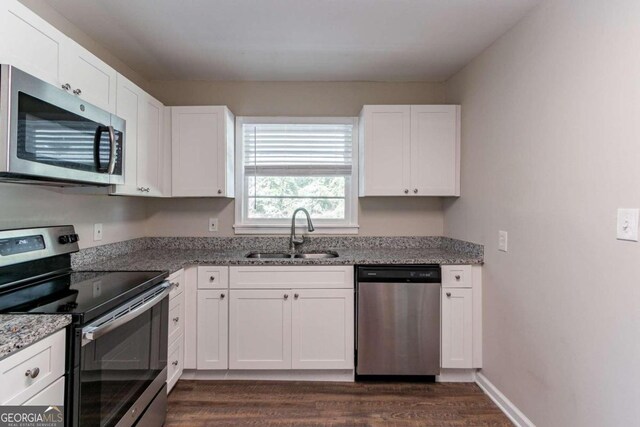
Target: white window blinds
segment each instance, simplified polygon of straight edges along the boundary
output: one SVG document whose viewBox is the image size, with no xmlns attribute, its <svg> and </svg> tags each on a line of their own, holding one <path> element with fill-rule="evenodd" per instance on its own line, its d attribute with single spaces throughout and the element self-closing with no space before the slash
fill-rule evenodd
<svg viewBox="0 0 640 427">
<path fill-rule="evenodd" d="M 243 128 L 244 154 L 244 171 L 246 176 L 350 176 L 352 171 L 352 152 L 353 124 L 244 124 Z"/>
</svg>

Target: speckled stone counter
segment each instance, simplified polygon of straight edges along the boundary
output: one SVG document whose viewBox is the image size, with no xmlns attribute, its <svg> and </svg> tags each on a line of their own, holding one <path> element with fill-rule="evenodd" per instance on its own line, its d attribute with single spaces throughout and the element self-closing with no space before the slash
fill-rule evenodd
<svg viewBox="0 0 640 427">
<path fill-rule="evenodd" d="M 0 359 L 4 358 L 19 350 L 32 344 L 62 329 L 71 323 L 71 315 L 49 315 L 27 314 L 6 314 L 0 316 Z"/>
<path fill-rule="evenodd" d="M 256 238 L 250 241 L 234 241 L 232 237 L 225 247 L 214 245 L 205 239 L 172 238 L 152 238 L 149 243 L 151 248 L 138 250 L 110 258 L 101 257 L 99 261 L 82 258 L 86 261 L 74 265 L 75 269 L 97 270 L 167 270 L 173 272 L 190 265 L 345 265 L 368 264 L 481 264 L 483 260 L 483 248 L 479 245 L 438 237 L 428 238 L 378 238 L 361 238 L 365 241 L 329 240 L 332 238 L 316 238 L 304 245 L 303 250 L 312 252 L 329 250 L 338 253 L 338 258 L 314 259 L 293 259 L 289 258 L 271 259 L 253 259 L 245 257 L 251 251 L 276 252 L 286 252 L 286 239 L 276 238 L 269 240 L 259 240 L 265 238 Z M 346 247 L 350 243 L 352 247 Z"/>
</svg>

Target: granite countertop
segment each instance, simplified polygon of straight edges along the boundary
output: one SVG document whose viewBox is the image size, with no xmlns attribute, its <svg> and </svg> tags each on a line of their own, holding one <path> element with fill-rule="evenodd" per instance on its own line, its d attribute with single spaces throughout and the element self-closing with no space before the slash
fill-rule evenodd
<svg viewBox="0 0 640 427">
<path fill-rule="evenodd" d="M 62 329 L 71 323 L 71 315 L 14 314 L 4 314 L 0 316 L 0 359 L 4 358 Z"/>
<path fill-rule="evenodd" d="M 317 259 L 250 259 L 245 257 L 251 250 L 243 249 L 225 250 L 200 248 L 196 249 L 167 248 L 165 249 L 145 249 L 114 257 L 94 262 L 83 263 L 74 267 L 78 269 L 102 271 L 111 270 L 166 270 L 173 272 L 190 265 L 260 265 L 264 266 L 287 265 L 337 265 L 376 264 L 480 264 L 484 261 L 481 255 L 471 255 L 467 253 L 443 248 L 409 248 L 395 249 L 389 248 L 357 249 L 339 248 L 327 250 L 339 253 L 337 258 Z"/>
</svg>

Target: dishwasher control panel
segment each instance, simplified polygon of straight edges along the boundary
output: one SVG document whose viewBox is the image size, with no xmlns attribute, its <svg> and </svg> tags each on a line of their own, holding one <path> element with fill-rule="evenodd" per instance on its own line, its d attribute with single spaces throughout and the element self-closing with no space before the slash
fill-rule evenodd
<svg viewBox="0 0 640 427">
<path fill-rule="evenodd" d="M 439 265 L 417 265 L 415 266 L 361 266 L 357 268 L 358 275 L 357 280 L 360 282 L 397 282 L 420 283 L 441 283 L 441 270 Z"/>
</svg>

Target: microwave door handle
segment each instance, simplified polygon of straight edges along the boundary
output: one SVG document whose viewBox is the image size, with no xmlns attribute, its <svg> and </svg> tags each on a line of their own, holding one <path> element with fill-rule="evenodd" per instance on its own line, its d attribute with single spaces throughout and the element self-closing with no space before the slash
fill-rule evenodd
<svg viewBox="0 0 640 427">
<path fill-rule="evenodd" d="M 109 133 L 110 147 L 110 155 L 109 160 L 108 171 L 107 169 L 108 174 L 113 174 L 115 170 L 116 162 L 117 145 L 116 144 L 115 131 L 112 125 L 107 127 Z"/>
<path fill-rule="evenodd" d="M 163 291 L 134 309 L 119 317 L 107 321 L 103 323 L 99 320 L 96 322 L 100 325 L 90 324 L 82 329 L 82 346 L 83 346 L 96 339 L 141 315 L 168 295 L 173 289 L 175 285 L 165 281 L 159 287 L 163 288 Z M 139 302 L 135 300 L 129 304 L 134 305 Z"/>
<path fill-rule="evenodd" d="M 104 126 L 98 126 L 94 135 L 94 160 L 96 168 L 98 172 L 107 172 L 107 169 L 103 168 L 101 164 L 100 157 L 100 145 L 102 134 L 103 132 L 108 130 L 108 127 Z"/>
</svg>

